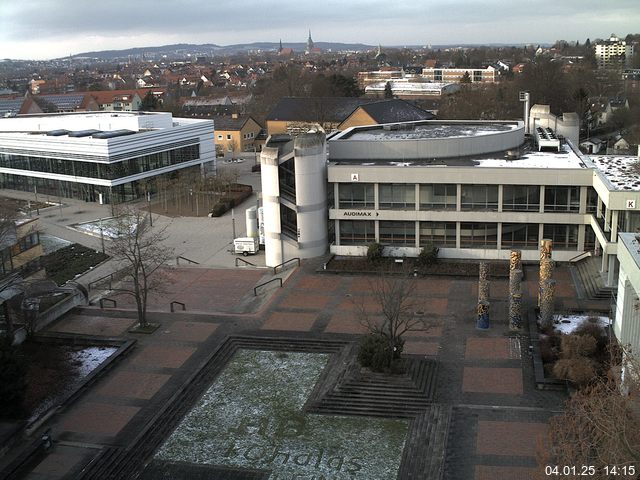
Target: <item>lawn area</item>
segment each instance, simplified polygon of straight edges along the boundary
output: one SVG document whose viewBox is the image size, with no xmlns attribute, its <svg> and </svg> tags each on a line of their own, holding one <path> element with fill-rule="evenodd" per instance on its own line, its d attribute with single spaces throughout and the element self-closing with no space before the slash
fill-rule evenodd
<svg viewBox="0 0 640 480">
<path fill-rule="evenodd" d="M 329 355 L 312 353 L 239 350 L 222 373 L 156 454 L 155 460 L 200 465 L 212 465 L 270 470 L 273 478 L 308 478 L 386 480 L 397 477 L 408 428 L 408 420 L 306 414 L 303 407 L 327 363 Z"/>
</svg>

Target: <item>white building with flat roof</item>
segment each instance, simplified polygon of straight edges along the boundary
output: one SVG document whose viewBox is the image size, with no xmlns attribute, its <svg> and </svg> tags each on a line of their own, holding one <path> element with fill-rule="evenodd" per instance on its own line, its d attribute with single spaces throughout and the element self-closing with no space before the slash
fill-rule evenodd
<svg viewBox="0 0 640 480">
<path fill-rule="evenodd" d="M 0 119 L 0 188 L 18 189 L 52 195 L 104 202 L 120 202 L 137 198 L 143 193 L 140 182 L 159 177 L 171 178 L 179 172 L 193 171 L 198 172 L 206 171 L 215 172 L 214 130 L 212 121 L 176 118 L 165 112 L 89 112 L 81 113 L 30 115 Z"/>
<path fill-rule="evenodd" d="M 328 250 L 337 255 L 362 256 L 373 241 L 385 245 L 387 254 L 399 256 L 417 256 L 423 246 L 432 244 L 439 248 L 441 257 L 464 259 L 507 259 L 512 249 L 520 249 L 524 261 L 537 261 L 540 240 L 547 237 L 553 241 L 555 261 L 569 261 L 588 251 L 601 256 L 601 270 L 611 287 L 616 284 L 618 232 L 640 230 L 640 181 L 631 167 L 637 161 L 636 157 L 583 156 L 568 139 L 574 136 L 570 114 L 563 123 L 564 135 L 556 135 L 552 127 L 556 122 L 544 122 L 545 141 L 538 134 L 540 122 L 529 136 L 522 121 L 424 121 L 354 127 L 332 135 L 327 139 L 328 161 L 326 172 L 304 177 L 304 184 L 295 182 L 284 166 L 286 159 L 295 157 L 295 166 L 307 164 L 304 150 L 292 147 L 286 155 L 281 152 L 269 160 L 271 165 L 280 164 L 280 178 L 289 178 L 290 182 L 280 182 L 269 195 L 293 212 L 287 216 L 289 234 L 283 230 L 273 234 L 289 247 L 278 246 L 282 261 L 297 256 L 301 248 L 299 238 L 305 238 L 305 246 L 324 241 L 323 235 L 316 238 L 294 220 L 312 208 L 297 202 L 313 184 L 316 192 L 327 182 Z M 315 213 L 324 203 L 316 198 L 313 203 Z"/>
</svg>

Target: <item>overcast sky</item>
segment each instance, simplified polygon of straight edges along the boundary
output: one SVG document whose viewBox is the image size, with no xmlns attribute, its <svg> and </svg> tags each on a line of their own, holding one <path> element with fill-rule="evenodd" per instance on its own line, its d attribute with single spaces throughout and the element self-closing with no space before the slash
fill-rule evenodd
<svg viewBox="0 0 640 480">
<path fill-rule="evenodd" d="M 285 0 L 277 2 L 263 0 L 0 0 L 0 58 L 29 59 L 49 59 L 88 51 L 164 45 L 175 43 L 212 43 L 223 45 L 261 41 L 305 42 L 310 28 L 314 41 L 355 42 L 384 46 L 471 43 L 551 43 L 559 39 L 571 41 L 608 37 L 612 32 L 623 37 L 629 33 L 640 33 L 640 0 L 381 0 Z"/>
</svg>

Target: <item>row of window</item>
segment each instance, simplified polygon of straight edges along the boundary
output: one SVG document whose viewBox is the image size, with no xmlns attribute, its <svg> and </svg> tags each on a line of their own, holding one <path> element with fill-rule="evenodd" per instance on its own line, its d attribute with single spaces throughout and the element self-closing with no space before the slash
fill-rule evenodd
<svg viewBox="0 0 640 480">
<path fill-rule="evenodd" d="M 375 234 L 375 221 L 341 220 L 339 225 L 340 231 L 340 245 L 366 245 L 376 241 L 384 244 L 401 246 L 416 247 L 416 224 L 412 221 L 379 221 L 379 240 Z M 498 223 L 460 222 L 460 248 L 497 248 L 498 232 Z M 539 240 L 539 224 L 518 224 L 502 223 L 501 244 L 502 248 L 537 249 Z M 456 248 L 456 222 L 419 222 L 418 232 L 420 245 L 432 244 L 438 247 L 449 248 Z M 566 225 L 546 224 L 543 228 L 543 238 L 553 239 L 554 249 L 576 250 L 578 246 L 578 225 Z M 585 249 L 595 246 L 595 237 L 591 229 L 586 230 L 592 234 L 585 239 Z"/>
<path fill-rule="evenodd" d="M 35 232 L 24 237 L 20 239 L 16 244 L 12 246 L 12 255 L 17 255 L 30 249 L 38 245 L 39 243 L 39 236 L 37 232 Z"/>
<path fill-rule="evenodd" d="M 378 184 L 378 209 L 415 210 L 417 200 L 421 210 L 457 210 L 457 184 L 419 184 L 417 198 L 415 184 Z M 540 210 L 540 185 L 503 185 L 502 210 L 507 211 L 531 211 L 536 212 Z M 462 184 L 461 189 L 460 207 L 464 211 L 479 210 L 498 211 L 498 185 L 472 185 Z M 373 183 L 353 183 L 351 184 L 338 184 L 338 209 L 375 209 L 375 191 Z M 580 205 L 580 186 L 546 186 L 544 192 L 544 210 L 548 212 L 578 212 Z M 587 197 L 587 212 L 595 212 L 597 201 L 597 193 L 590 187 Z"/>
<path fill-rule="evenodd" d="M 18 155 L 0 153 L 0 167 L 58 174 L 80 177 L 113 180 L 197 159 L 200 157 L 199 145 L 197 144 L 162 152 L 141 156 L 118 162 L 106 164 L 82 161 Z"/>
</svg>

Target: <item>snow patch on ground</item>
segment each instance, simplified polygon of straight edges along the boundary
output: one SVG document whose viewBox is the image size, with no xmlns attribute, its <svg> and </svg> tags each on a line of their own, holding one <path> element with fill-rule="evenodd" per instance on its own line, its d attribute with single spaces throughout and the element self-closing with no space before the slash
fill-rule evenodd
<svg viewBox="0 0 640 480">
<path fill-rule="evenodd" d="M 595 322 L 599 327 L 605 328 L 611 325 L 611 320 L 606 316 L 586 315 L 582 314 L 576 315 L 554 315 L 554 330 L 559 333 L 566 334 L 572 334 L 581 325 L 585 323 L 593 323 L 588 320 L 592 318 L 597 318 L 597 322 Z"/>
<path fill-rule="evenodd" d="M 111 217 L 83 223 L 75 225 L 74 228 L 82 232 L 90 235 L 99 237 L 102 235 L 106 238 L 114 239 L 119 237 L 126 233 L 134 233 L 138 225 L 130 225 L 130 232 L 121 232 L 118 225 L 119 219 Z"/>
</svg>

